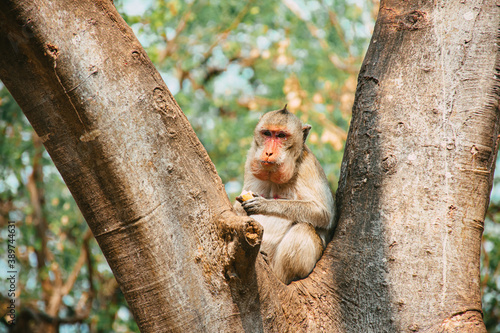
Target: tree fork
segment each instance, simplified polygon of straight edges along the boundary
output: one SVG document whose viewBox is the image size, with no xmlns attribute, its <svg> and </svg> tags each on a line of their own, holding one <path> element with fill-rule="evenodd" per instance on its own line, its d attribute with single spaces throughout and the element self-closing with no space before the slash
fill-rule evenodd
<svg viewBox="0 0 500 333">
<path fill-rule="evenodd" d="M 452 331 L 460 327 L 471 332 L 483 332 L 479 285 L 479 254 L 483 220 L 488 201 L 498 146 L 498 34 L 500 9 L 493 0 L 460 3 L 382 1 L 372 41 L 361 69 L 337 195 L 339 222 L 334 237 L 310 277 L 285 286 L 276 279 L 258 252 L 261 230 L 250 219 L 235 217 L 216 171 L 174 99 L 128 27 L 109 1 L 17 1 L 0 1 L 0 76 L 41 138 L 77 202 L 102 249 L 127 300 L 142 332 L 179 331 L 236 331 L 421 332 Z"/>
</svg>

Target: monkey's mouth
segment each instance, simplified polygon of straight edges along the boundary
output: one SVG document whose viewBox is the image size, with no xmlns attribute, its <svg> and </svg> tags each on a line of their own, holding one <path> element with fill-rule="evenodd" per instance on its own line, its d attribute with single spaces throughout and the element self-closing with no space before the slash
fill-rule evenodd
<svg viewBox="0 0 500 333">
<path fill-rule="evenodd" d="M 267 167 L 273 167 L 277 165 L 278 164 L 274 161 L 267 161 L 261 160 L 260 162 L 262 166 Z"/>
<path fill-rule="evenodd" d="M 280 167 L 280 164 L 275 161 L 267 161 L 261 160 L 260 163 L 260 167 L 263 172 L 270 173 L 274 173 L 278 171 Z"/>
</svg>

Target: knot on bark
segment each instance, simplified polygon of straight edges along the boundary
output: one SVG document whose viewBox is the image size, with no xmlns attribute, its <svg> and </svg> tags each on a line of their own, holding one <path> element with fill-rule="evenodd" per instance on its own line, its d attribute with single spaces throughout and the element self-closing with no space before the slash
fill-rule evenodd
<svg viewBox="0 0 500 333">
<path fill-rule="evenodd" d="M 402 13 L 392 8 L 384 7 L 379 15 L 381 22 L 388 24 L 392 27 L 397 31 L 405 30 L 412 31 L 418 30 L 424 28 L 428 25 L 427 13 L 423 11 L 415 10 L 410 12 Z"/>
<path fill-rule="evenodd" d="M 238 216 L 232 211 L 226 211 L 219 216 L 218 221 L 219 230 L 226 249 L 226 256 L 224 264 L 225 275 L 227 279 L 244 279 L 254 274 L 249 274 L 255 270 L 255 262 L 258 255 L 263 234 L 263 227 L 253 219 L 247 216 Z"/>
<path fill-rule="evenodd" d="M 161 87 L 156 87 L 153 91 L 153 101 L 155 109 L 161 114 L 165 117 L 173 119 L 177 117 L 176 116 L 175 112 L 171 106 L 170 105 L 171 100 L 169 92 L 164 91 Z"/>
<path fill-rule="evenodd" d="M 57 59 L 59 55 L 59 49 L 56 45 L 51 43 L 47 43 L 45 46 L 45 48 L 46 54 L 50 56 L 54 61 L 57 60 Z"/>
<path fill-rule="evenodd" d="M 387 154 L 382 160 L 381 165 L 382 169 L 385 173 L 390 175 L 395 173 L 396 172 L 396 168 L 398 161 L 396 156 L 392 154 Z"/>
<path fill-rule="evenodd" d="M 427 19 L 426 18 L 426 13 L 421 11 L 417 10 L 397 16 L 396 17 L 398 24 L 397 30 L 408 30 L 412 31 L 417 30 L 423 28 L 426 24 Z"/>
<path fill-rule="evenodd" d="M 439 328 L 438 333 L 453 332 L 485 332 L 485 328 L 484 323 L 482 318 L 483 316 L 481 310 L 477 309 L 471 309 L 461 312 L 457 313 L 448 318 L 444 320 Z"/>
</svg>

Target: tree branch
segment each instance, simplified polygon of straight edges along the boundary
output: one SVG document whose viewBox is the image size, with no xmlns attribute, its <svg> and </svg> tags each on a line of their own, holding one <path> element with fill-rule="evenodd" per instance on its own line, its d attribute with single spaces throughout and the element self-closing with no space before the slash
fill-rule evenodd
<svg viewBox="0 0 500 333">
<path fill-rule="evenodd" d="M 255 261 L 260 249 L 260 245 L 262 240 L 263 230 L 262 226 L 250 217 L 236 216 L 233 211 L 226 211 L 221 214 L 217 220 L 221 233 L 221 238 L 225 240 L 227 254 L 224 266 L 226 278 L 244 280 L 253 275 L 255 268 Z"/>
<path fill-rule="evenodd" d="M 88 229 L 84 236 L 82 245 L 80 251 L 80 255 L 75 264 L 71 273 L 70 273 L 61 289 L 61 297 L 69 293 L 73 287 L 76 281 L 81 269 L 85 263 L 89 260 L 89 254 L 86 250 L 88 246 L 87 244 L 89 240 L 92 236 L 92 233 L 90 229 Z"/>
</svg>

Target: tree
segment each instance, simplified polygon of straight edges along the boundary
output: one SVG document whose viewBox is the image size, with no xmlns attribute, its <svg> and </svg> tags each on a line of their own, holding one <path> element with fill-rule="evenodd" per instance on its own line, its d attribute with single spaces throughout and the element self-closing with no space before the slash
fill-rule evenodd
<svg viewBox="0 0 500 333">
<path fill-rule="evenodd" d="M 283 107 L 284 103 L 313 128 L 309 140 L 309 146 L 321 160 L 333 189 L 336 189 L 356 84 L 357 72 L 372 33 L 376 15 L 373 3 L 323 2 L 301 4 L 300 11 L 290 11 L 298 6 L 293 0 L 284 2 L 254 2 L 242 3 L 237 0 L 182 2 L 176 0 L 154 1 L 137 13 L 137 4 L 132 8 L 123 0 L 113 2 L 126 22 L 131 26 L 183 110 L 217 168 L 230 199 L 240 193 L 245 155 L 258 114 L 255 109 L 274 109 Z M 16 221 L 16 250 L 19 274 L 16 296 L 19 321 L 30 325 L 28 329 L 17 326 L 21 331 L 39 329 L 43 332 L 50 331 L 40 323 L 61 327 L 61 331 L 87 330 L 91 332 L 138 331 L 122 293 L 94 238 L 88 241 L 89 255 L 83 257 L 87 243 L 81 240 L 88 231 L 88 227 L 52 161 L 19 107 L 4 87 L 0 92 L 0 155 L 10 157 L 0 162 L 0 229 L 7 229 L 7 220 Z M 8 305 L 7 291 L 0 284 L 0 308 Z M 166 58 L 161 59 L 166 50 L 176 50 Z M 0 242 L 7 241 L 6 234 L 0 232 Z M 44 312 L 47 308 L 58 316 L 49 316 Z M 5 321 L 0 320 L 0 333 L 4 327 Z M 0 247 L 0 259 L 6 255 Z M 84 257 L 88 262 L 81 266 Z"/>
<path fill-rule="evenodd" d="M 262 230 L 251 219 L 235 217 L 216 171 L 183 114 L 135 38 L 110 3 L 86 1 L 75 3 L 59 1 L 46 5 L 11 1 L 1 3 L 0 76 L 36 130 L 66 182 L 101 247 L 143 332 L 168 330 L 251 331 L 323 330 L 328 331 L 452 331 L 458 327 L 472 331 L 484 331 L 480 313 L 479 276 L 479 249 L 482 226 L 492 180 L 498 131 L 496 66 L 499 8 L 492 2 L 464 4 L 417 4 L 382 2 L 376 29 L 359 77 L 356 100 L 337 194 L 339 223 L 333 240 L 312 275 L 287 287 L 278 283 L 257 252 Z"/>
</svg>

